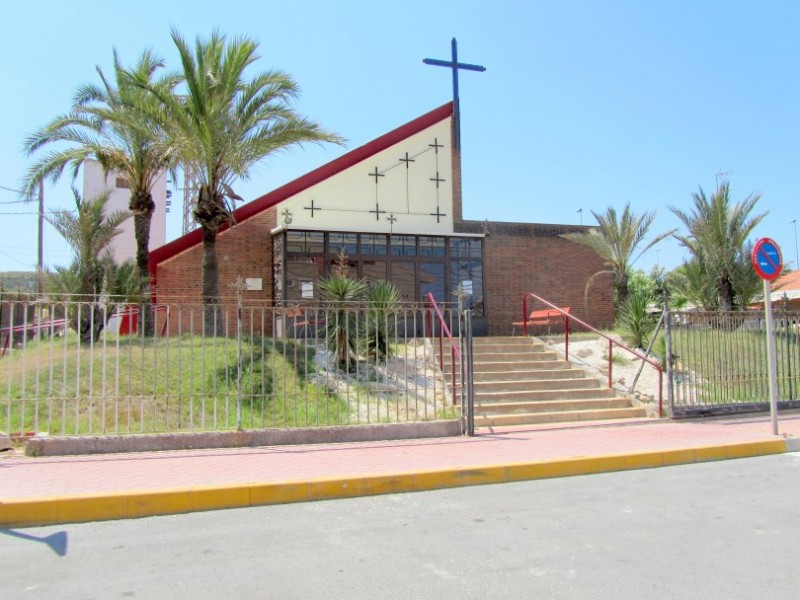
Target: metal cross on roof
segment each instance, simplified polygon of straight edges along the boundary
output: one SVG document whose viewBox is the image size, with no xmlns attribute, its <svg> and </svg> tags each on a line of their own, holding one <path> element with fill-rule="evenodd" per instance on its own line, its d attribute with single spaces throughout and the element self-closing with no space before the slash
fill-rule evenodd
<svg viewBox="0 0 800 600">
<path fill-rule="evenodd" d="M 453 91 L 454 113 L 455 126 L 454 143 L 455 149 L 460 151 L 460 115 L 458 85 L 458 69 L 483 72 L 487 70 L 483 66 L 457 62 L 457 43 L 454 37 L 451 42 L 452 52 L 452 59 L 449 61 L 428 58 L 423 59 L 423 63 L 429 65 L 447 67 L 452 69 L 453 79 Z"/>
</svg>

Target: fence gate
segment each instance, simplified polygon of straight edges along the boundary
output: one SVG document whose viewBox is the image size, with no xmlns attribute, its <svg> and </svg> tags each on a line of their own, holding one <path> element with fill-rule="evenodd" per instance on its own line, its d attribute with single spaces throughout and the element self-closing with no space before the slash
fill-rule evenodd
<svg viewBox="0 0 800 600">
<path fill-rule="evenodd" d="M 459 317 L 461 328 L 461 344 L 462 368 L 461 375 L 462 379 L 461 396 L 462 432 L 470 436 L 474 436 L 475 427 L 474 422 L 474 396 L 473 375 L 474 371 L 473 350 L 472 310 L 462 310 Z"/>
<path fill-rule="evenodd" d="M 670 410 L 673 417 L 683 417 L 769 410 L 769 377 L 767 361 L 766 325 L 763 311 L 716 312 L 672 311 L 666 320 L 672 356 L 668 379 L 671 386 Z M 787 311 L 779 306 L 774 306 L 774 320 L 777 356 L 778 399 L 780 408 L 800 408 L 800 313 Z"/>
</svg>

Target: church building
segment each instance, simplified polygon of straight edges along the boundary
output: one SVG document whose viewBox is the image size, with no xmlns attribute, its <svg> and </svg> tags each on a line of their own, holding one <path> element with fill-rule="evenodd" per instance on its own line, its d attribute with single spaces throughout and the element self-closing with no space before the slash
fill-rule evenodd
<svg viewBox="0 0 800 600">
<path fill-rule="evenodd" d="M 454 101 L 441 106 L 238 208 L 233 214 L 235 222 L 217 235 L 220 292 L 225 303 L 235 302 L 234 284 L 239 277 L 246 285 L 243 302 L 287 306 L 309 306 L 320 301 L 319 281 L 330 275 L 343 253 L 347 257 L 350 275 L 370 281 L 391 280 L 407 302 L 422 302 L 429 292 L 440 302 L 455 303 L 454 291 L 459 287 L 466 295 L 464 304 L 472 308 L 475 335 L 509 335 L 513 322 L 522 320 L 522 297 L 530 291 L 556 305 L 571 308 L 572 314 L 601 329 L 613 326 L 613 279 L 602 261 L 591 249 L 562 238 L 565 233 L 589 230 L 586 226 L 466 220 L 462 214 L 461 164 L 460 151 L 454 147 L 458 129 Z M 202 231 L 195 230 L 151 252 L 150 267 L 157 303 L 201 302 Z M 502 195 L 480 200 L 486 204 L 503 203 Z M 529 302 L 528 310 L 545 307 Z M 531 206 L 542 199 L 530 198 Z"/>
</svg>

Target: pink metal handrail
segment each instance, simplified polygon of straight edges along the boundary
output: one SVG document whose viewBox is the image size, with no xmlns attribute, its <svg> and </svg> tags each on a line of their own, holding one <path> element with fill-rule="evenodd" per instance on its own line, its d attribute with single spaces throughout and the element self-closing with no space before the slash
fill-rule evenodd
<svg viewBox="0 0 800 600">
<path fill-rule="evenodd" d="M 461 365 L 461 354 L 458 345 L 454 340 L 451 332 L 441 310 L 432 293 L 429 293 L 426 297 L 426 305 L 432 306 L 440 324 L 439 331 L 439 355 L 440 369 L 444 371 L 443 354 L 443 334 L 446 335 L 449 341 L 451 350 L 451 376 L 453 404 L 456 404 L 456 359 L 458 359 L 458 364 Z M 428 330 L 428 334 L 432 337 L 432 331 Z M 431 320 L 427 321 L 430 325 Z"/>
<path fill-rule="evenodd" d="M 527 336 L 527 322 L 528 316 L 527 303 L 528 297 L 533 298 L 563 315 L 565 326 L 564 332 L 565 338 L 565 360 L 569 360 L 569 335 L 570 331 L 569 324 L 570 319 L 607 340 L 609 348 L 608 355 L 608 387 L 612 389 L 612 357 L 614 345 L 655 367 L 659 375 L 658 396 L 658 416 L 662 416 L 663 400 L 662 384 L 663 380 L 663 369 L 659 364 L 646 356 L 616 341 L 582 320 L 564 311 L 557 306 L 531 292 L 526 292 L 522 299 L 523 311 L 523 334 Z"/>
</svg>

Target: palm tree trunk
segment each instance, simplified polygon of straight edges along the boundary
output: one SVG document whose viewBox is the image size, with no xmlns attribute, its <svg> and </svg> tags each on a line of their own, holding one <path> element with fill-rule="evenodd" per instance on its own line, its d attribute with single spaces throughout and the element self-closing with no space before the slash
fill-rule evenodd
<svg viewBox="0 0 800 600">
<path fill-rule="evenodd" d="M 720 311 L 733 311 L 734 297 L 733 285 L 729 278 L 725 277 L 719 283 L 719 295 Z"/>
<path fill-rule="evenodd" d="M 617 283 L 617 306 L 620 310 L 625 304 L 627 300 L 629 293 L 629 288 L 628 283 L 629 279 L 627 273 L 623 273 L 619 275 Z"/>
<path fill-rule="evenodd" d="M 155 208 L 155 204 L 149 191 L 138 191 L 131 198 L 129 207 L 133 214 L 134 222 L 134 231 L 136 243 L 136 261 L 137 271 L 142 283 L 140 314 L 139 322 L 144 336 L 151 337 L 154 331 L 151 304 L 148 292 L 149 272 L 148 268 L 149 256 L 149 242 L 152 218 Z"/>
<path fill-rule="evenodd" d="M 216 248 L 216 229 L 202 228 L 203 238 L 202 290 L 202 298 L 204 317 L 204 324 L 206 335 L 219 335 L 221 331 L 221 320 L 218 315 L 219 299 L 218 266 Z"/>
<path fill-rule="evenodd" d="M 148 274 L 149 242 L 152 216 L 155 209 L 155 204 L 149 191 L 138 191 L 131 199 L 129 206 L 134 218 L 134 231 L 136 243 L 136 263 L 139 274 L 146 281 Z"/>
</svg>

